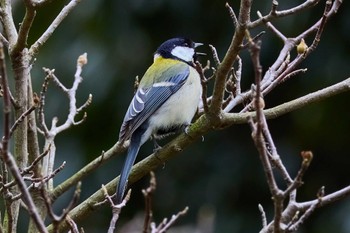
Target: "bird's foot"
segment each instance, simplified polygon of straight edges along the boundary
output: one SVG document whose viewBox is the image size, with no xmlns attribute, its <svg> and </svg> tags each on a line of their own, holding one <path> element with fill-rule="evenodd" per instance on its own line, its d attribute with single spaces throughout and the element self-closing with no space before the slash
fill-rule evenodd
<svg viewBox="0 0 350 233">
<path fill-rule="evenodd" d="M 184 127 L 183 130 L 184 132 L 187 136 L 191 136 L 189 135 L 190 127 L 192 124 L 188 124 L 183 126 Z"/>
<path fill-rule="evenodd" d="M 165 163 L 158 155 L 159 150 L 163 149 L 162 148 L 157 142 L 155 138 L 153 138 L 154 147 L 153 152 L 155 157 L 162 163 L 163 163 L 163 167 L 161 168 L 165 168 Z"/>
<path fill-rule="evenodd" d="M 190 128 L 192 124 L 186 124 L 188 125 L 184 125 L 184 130 L 183 130 L 186 135 L 190 137 L 192 136 L 189 134 Z M 202 142 L 204 142 L 204 136 L 203 135 L 201 136 Z"/>
<path fill-rule="evenodd" d="M 156 153 L 161 149 L 163 148 L 158 144 L 158 143 L 154 137 L 153 139 L 154 147 L 153 152 Z"/>
</svg>

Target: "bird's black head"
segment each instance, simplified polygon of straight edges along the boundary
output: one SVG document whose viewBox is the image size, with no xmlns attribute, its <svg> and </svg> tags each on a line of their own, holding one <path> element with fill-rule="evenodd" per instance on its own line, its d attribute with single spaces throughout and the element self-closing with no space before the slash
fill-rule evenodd
<svg viewBox="0 0 350 233">
<path fill-rule="evenodd" d="M 187 63 L 192 63 L 192 62 L 196 56 L 195 49 L 197 47 L 201 45 L 201 43 L 194 43 L 191 39 L 185 38 L 180 38 L 173 38 L 168 40 L 161 44 L 155 53 L 155 58 L 160 56 L 164 58 L 171 58 L 183 61 Z"/>
</svg>

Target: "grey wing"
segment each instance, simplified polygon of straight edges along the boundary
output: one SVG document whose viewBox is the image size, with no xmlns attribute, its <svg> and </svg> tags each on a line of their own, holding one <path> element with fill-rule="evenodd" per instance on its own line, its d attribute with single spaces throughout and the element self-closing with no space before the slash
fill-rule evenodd
<svg viewBox="0 0 350 233">
<path fill-rule="evenodd" d="M 122 124 L 119 136 L 119 140 L 121 141 L 129 139 L 134 131 L 143 123 L 173 94 L 181 88 L 187 79 L 189 73 L 189 69 L 186 69 L 182 72 L 170 77 L 162 83 L 153 84 L 150 88 L 139 88 L 136 93 L 131 102 L 124 118 L 123 124 Z"/>
</svg>

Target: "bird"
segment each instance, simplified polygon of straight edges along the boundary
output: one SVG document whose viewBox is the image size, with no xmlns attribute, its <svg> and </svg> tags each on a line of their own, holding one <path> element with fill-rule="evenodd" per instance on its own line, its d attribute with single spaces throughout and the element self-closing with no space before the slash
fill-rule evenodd
<svg viewBox="0 0 350 233">
<path fill-rule="evenodd" d="M 159 147 L 156 140 L 175 133 L 187 130 L 198 108 L 201 97 L 202 90 L 200 76 L 194 66 L 198 55 L 202 55 L 194 50 L 203 43 L 194 43 L 191 39 L 182 37 L 175 37 L 167 40 L 160 45 L 154 54 L 153 59 L 153 63 L 147 70 L 141 80 L 134 96 L 129 105 L 119 132 L 119 142 L 123 142 L 130 140 L 126 158 L 120 174 L 120 177 L 116 192 L 116 200 L 117 204 L 122 202 L 127 185 L 130 172 L 141 146 L 149 139 L 153 139 L 155 143 L 155 148 Z"/>
</svg>

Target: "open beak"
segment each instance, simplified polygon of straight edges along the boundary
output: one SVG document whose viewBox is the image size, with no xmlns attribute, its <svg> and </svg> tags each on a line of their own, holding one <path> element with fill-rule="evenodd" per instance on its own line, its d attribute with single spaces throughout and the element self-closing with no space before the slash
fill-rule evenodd
<svg viewBox="0 0 350 233">
<path fill-rule="evenodd" d="M 196 55 L 199 56 L 205 56 L 208 54 L 200 52 L 196 52 Z M 195 43 L 194 47 L 196 48 L 203 45 L 203 43 Z"/>
</svg>

